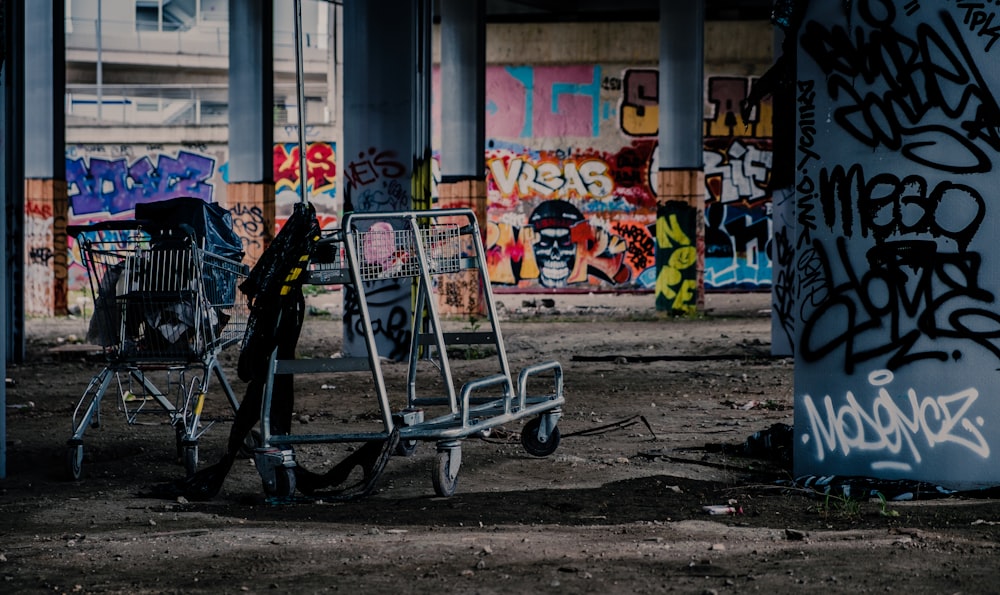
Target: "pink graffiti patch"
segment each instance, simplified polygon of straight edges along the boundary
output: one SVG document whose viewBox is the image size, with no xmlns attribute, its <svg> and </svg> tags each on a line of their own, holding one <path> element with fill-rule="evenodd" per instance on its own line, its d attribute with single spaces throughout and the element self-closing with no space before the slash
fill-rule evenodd
<svg viewBox="0 0 1000 595">
<path fill-rule="evenodd" d="M 376 265 L 387 269 L 392 262 L 395 252 L 395 235 L 391 224 L 381 221 L 374 223 L 364 235 L 362 248 L 364 261 L 368 264 Z"/>
</svg>

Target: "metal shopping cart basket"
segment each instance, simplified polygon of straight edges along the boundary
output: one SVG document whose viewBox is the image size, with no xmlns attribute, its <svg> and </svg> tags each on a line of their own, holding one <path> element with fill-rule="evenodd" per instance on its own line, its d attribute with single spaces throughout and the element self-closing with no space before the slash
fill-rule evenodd
<svg viewBox="0 0 1000 595">
<path fill-rule="evenodd" d="M 107 363 L 100 372 L 93 377 L 72 413 L 72 435 L 67 444 L 67 469 L 70 479 L 80 479 L 83 465 L 83 435 L 88 428 L 100 426 L 102 400 L 109 391 L 115 396 L 116 407 L 130 426 L 146 413 L 163 413 L 175 432 L 177 453 L 190 475 L 198 466 L 198 440 L 214 422 L 201 418 L 210 378 L 214 373 L 234 412 L 239 403 L 218 360 L 219 352 L 242 340 L 248 317 L 247 301 L 238 287 L 248 268 L 237 260 L 219 255 L 206 248 L 205 237 L 189 225 L 164 225 L 137 221 L 106 222 L 70 228 L 69 232 L 76 237 L 88 272 L 94 308 L 87 339 L 101 347 Z"/>
<path fill-rule="evenodd" d="M 289 498 L 296 489 L 296 460 L 293 445 L 385 441 L 396 431 L 400 440 L 395 454 L 410 455 L 420 441 L 434 441 L 437 452 L 432 477 L 434 491 L 442 497 L 455 494 L 461 462 L 461 444 L 464 439 L 489 433 L 495 427 L 526 418 L 520 441 L 529 454 L 545 457 L 555 451 L 561 438 L 557 424 L 564 404 L 562 367 L 555 360 L 528 366 L 513 380 L 489 282 L 480 230 L 473 211 L 465 209 L 438 210 L 346 215 L 341 229 L 323 237 L 310 264 L 307 283 L 324 285 L 343 284 L 347 295 L 357 296 L 354 304 L 344 304 L 359 315 L 358 329 L 367 349 L 367 356 L 280 360 L 273 354 L 269 364 L 269 378 L 263 399 L 260 431 L 262 441 L 254 456 L 267 495 Z M 270 425 L 273 376 L 283 374 L 329 374 L 359 372 L 371 372 L 379 419 L 367 425 L 368 430 L 344 426 L 341 432 L 273 435 Z M 397 283 L 410 280 L 413 303 L 405 396 L 395 398 L 397 408 L 393 410 L 374 331 L 383 323 L 373 319 L 370 303 L 377 303 L 380 283 Z M 435 298 L 435 281 L 447 276 L 461 276 L 472 270 L 478 271 L 479 286 L 485 297 L 486 320 L 481 331 L 445 332 Z M 496 371 L 484 377 L 473 378 L 456 387 L 448 346 L 489 345 L 496 354 Z M 426 369 L 428 361 L 441 379 L 435 380 L 432 395 L 422 386 L 418 392 L 418 369 Z M 528 394 L 528 381 L 537 375 L 551 380 L 551 389 L 540 394 Z"/>
</svg>

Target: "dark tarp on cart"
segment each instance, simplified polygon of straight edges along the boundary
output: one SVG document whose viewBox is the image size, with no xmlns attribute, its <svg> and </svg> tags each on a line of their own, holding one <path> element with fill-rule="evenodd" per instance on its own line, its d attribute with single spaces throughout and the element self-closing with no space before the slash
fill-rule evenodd
<svg viewBox="0 0 1000 595">
<path fill-rule="evenodd" d="M 217 203 L 210 203 L 194 197 L 181 197 L 162 201 L 137 204 L 135 208 L 135 221 L 155 223 L 151 228 L 152 240 L 157 241 L 157 228 L 167 229 L 188 226 L 207 252 L 236 261 L 242 260 L 244 254 L 241 238 L 232 230 L 233 222 L 231 213 Z"/>
</svg>

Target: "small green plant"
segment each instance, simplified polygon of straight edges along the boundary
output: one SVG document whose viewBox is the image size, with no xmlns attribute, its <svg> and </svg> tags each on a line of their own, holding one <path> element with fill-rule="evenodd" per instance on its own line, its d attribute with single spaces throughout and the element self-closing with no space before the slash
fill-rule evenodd
<svg viewBox="0 0 1000 595">
<path fill-rule="evenodd" d="M 465 360 L 476 360 L 485 358 L 487 354 L 479 345 L 470 345 L 465 348 Z M 468 322 L 467 330 L 470 332 L 476 332 L 480 327 L 482 323 L 476 316 L 470 316 Z"/>
<path fill-rule="evenodd" d="M 448 356 L 454 359 L 469 360 L 477 360 L 486 358 L 496 352 L 492 349 L 474 343 L 460 347 L 456 347 L 448 349 Z M 478 318 L 470 315 L 467 326 L 463 330 L 472 333 L 477 332 L 482 325 L 482 321 Z"/>
<path fill-rule="evenodd" d="M 819 512 L 823 517 L 828 518 L 834 511 L 844 518 L 857 518 L 861 516 L 861 502 L 846 496 L 836 496 L 828 492 L 824 494 L 823 502 L 818 508 Z"/>
<path fill-rule="evenodd" d="M 899 511 L 889 509 L 886 497 L 880 492 L 875 492 L 879 500 L 880 512 L 880 516 L 891 518 L 895 518 L 899 516 Z"/>
<path fill-rule="evenodd" d="M 831 514 L 836 513 L 840 516 L 845 518 L 852 519 L 859 518 L 862 513 L 862 501 L 845 496 L 839 496 L 831 494 L 827 492 L 823 496 L 823 503 L 816 508 L 823 517 L 828 518 Z M 878 499 L 879 515 L 886 518 L 895 518 L 899 517 L 899 512 L 895 510 L 890 509 L 886 498 L 881 492 L 876 492 L 875 495 Z"/>
</svg>

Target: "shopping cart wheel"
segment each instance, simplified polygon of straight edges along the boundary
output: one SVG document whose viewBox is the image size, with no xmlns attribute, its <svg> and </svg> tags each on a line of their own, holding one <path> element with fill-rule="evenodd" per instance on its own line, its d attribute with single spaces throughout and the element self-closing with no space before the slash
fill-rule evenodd
<svg viewBox="0 0 1000 595">
<path fill-rule="evenodd" d="M 397 445 L 394 454 L 398 456 L 409 457 L 415 454 L 418 444 L 418 440 L 400 440 Z"/>
<path fill-rule="evenodd" d="M 254 429 L 248 434 L 238 452 L 238 458 L 244 459 L 248 459 L 253 457 L 255 449 L 259 447 L 263 442 L 262 436 L 258 430 Z"/>
<path fill-rule="evenodd" d="M 424 419 L 424 413 L 422 409 L 416 408 L 406 408 L 392 415 L 393 425 L 404 428 L 422 423 Z M 397 456 L 409 457 L 414 455 L 419 441 L 405 439 L 401 437 L 397 444 L 393 454 Z"/>
<path fill-rule="evenodd" d="M 273 482 L 264 482 L 264 490 L 267 495 L 278 498 L 289 498 L 294 494 L 296 487 L 295 469 L 291 467 L 275 467 L 273 470 Z"/>
<path fill-rule="evenodd" d="M 262 481 L 262 486 L 265 494 L 270 497 L 283 498 L 290 498 L 296 490 L 296 472 L 295 453 L 291 448 L 284 450 L 274 447 L 260 447 L 254 451 L 254 462 Z"/>
<path fill-rule="evenodd" d="M 185 444 L 187 440 L 187 434 L 183 420 L 178 420 L 173 422 L 173 426 L 175 434 L 176 462 L 180 463 L 185 461 Z"/>
<path fill-rule="evenodd" d="M 66 460 L 67 465 L 66 470 L 69 479 L 76 481 L 80 479 L 82 475 L 83 451 L 82 441 L 76 440 L 70 440 L 67 447 Z"/>
<path fill-rule="evenodd" d="M 558 426 L 553 426 L 544 441 L 539 436 L 544 416 L 539 416 L 528 422 L 524 427 L 521 434 L 521 441 L 522 445 L 529 454 L 538 457 L 544 457 L 550 455 L 558 448 L 560 441 L 560 432 Z"/>
<path fill-rule="evenodd" d="M 461 450 L 459 446 L 439 446 L 437 456 L 433 477 L 433 483 L 435 492 L 438 496 L 447 497 L 453 496 L 457 488 L 459 471 L 461 464 Z"/>
<path fill-rule="evenodd" d="M 194 443 L 186 442 L 183 447 L 183 463 L 188 477 L 192 476 L 196 473 L 199 462 L 199 458 L 198 443 Z"/>
</svg>

